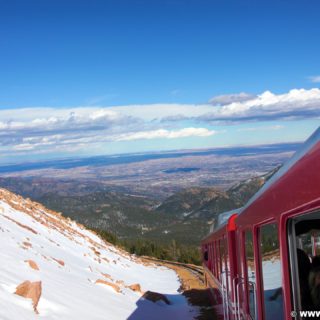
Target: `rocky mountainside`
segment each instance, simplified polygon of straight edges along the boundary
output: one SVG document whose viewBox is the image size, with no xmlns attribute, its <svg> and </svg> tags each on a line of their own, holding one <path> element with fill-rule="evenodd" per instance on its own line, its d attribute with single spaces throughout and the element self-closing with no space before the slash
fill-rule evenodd
<svg viewBox="0 0 320 320">
<path fill-rule="evenodd" d="M 161 203 L 161 205 L 155 210 L 162 212 L 170 212 L 174 216 L 178 217 L 182 216 L 186 217 L 192 212 L 200 209 L 204 205 L 210 201 L 217 198 L 225 196 L 225 193 L 216 189 L 212 188 L 204 188 L 194 187 L 186 189 L 174 194 Z"/>
<path fill-rule="evenodd" d="M 193 319 L 197 312 L 178 291 L 180 285 L 177 275 L 172 270 L 145 263 L 105 242 L 94 233 L 74 221 L 29 200 L 16 195 L 4 189 L 0 189 L 0 247 L 0 319 L 13 320 L 19 319 L 30 320 L 39 318 L 57 320 L 76 320 L 128 319 L 132 320 L 141 319 L 141 315 L 154 319 Z"/>
<path fill-rule="evenodd" d="M 254 177 L 236 184 L 226 191 L 218 190 L 214 188 L 192 188 L 186 189 L 173 195 L 164 201 L 161 205 L 157 207 L 156 211 L 173 216 L 176 218 L 185 220 L 190 219 L 198 219 L 207 220 L 214 219 L 219 213 L 231 210 L 243 206 L 263 185 L 279 168 L 279 166 L 270 172 L 262 176 Z"/>
<path fill-rule="evenodd" d="M 156 211 L 166 217 L 172 217 L 171 223 L 161 226 L 146 233 L 145 236 L 158 241 L 169 241 L 173 239 L 177 240 L 182 243 L 190 245 L 197 245 L 201 240 L 209 231 L 210 227 L 216 220 L 220 213 L 241 207 L 261 188 L 264 184 L 279 168 L 279 166 L 270 172 L 262 176 L 252 178 L 238 183 L 226 191 L 220 191 L 213 188 L 194 188 L 186 189 L 173 195 L 163 202 L 160 206 L 156 208 Z"/>
<path fill-rule="evenodd" d="M 279 165 L 264 175 L 248 179 L 244 181 L 238 183 L 231 187 L 226 193 L 236 201 L 240 202 L 243 206 L 265 183 L 268 180 L 282 167 Z"/>
<path fill-rule="evenodd" d="M 218 190 L 214 188 L 190 188 L 177 193 L 165 200 L 156 210 L 165 214 L 170 215 L 179 219 L 192 219 L 196 218 L 209 219 L 224 211 L 234 209 L 239 205 L 236 200 L 226 192 Z"/>
</svg>

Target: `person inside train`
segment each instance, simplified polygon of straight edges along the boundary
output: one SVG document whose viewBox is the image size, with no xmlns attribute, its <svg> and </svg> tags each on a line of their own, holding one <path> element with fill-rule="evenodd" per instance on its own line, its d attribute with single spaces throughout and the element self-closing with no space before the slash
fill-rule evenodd
<svg viewBox="0 0 320 320">
<path fill-rule="evenodd" d="M 299 280 L 300 286 L 300 290 L 301 304 L 302 310 L 311 310 L 310 307 L 312 306 L 310 293 L 309 282 L 309 275 L 311 268 L 311 263 L 308 256 L 303 250 L 298 248 L 297 250 L 298 270 Z"/>
<path fill-rule="evenodd" d="M 313 310 L 320 310 L 320 266 L 318 266 L 311 269 L 309 276 L 309 282 L 310 294 L 313 306 L 312 307 Z"/>
<path fill-rule="evenodd" d="M 320 256 L 314 256 L 312 259 L 312 268 L 320 267 Z"/>
</svg>

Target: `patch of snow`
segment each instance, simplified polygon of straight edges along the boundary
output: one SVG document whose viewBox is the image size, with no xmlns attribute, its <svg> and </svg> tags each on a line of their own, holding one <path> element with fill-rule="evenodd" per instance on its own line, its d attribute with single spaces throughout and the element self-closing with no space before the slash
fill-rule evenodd
<svg viewBox="0 0 320 320">
<path fill-rule="evenodd" d="M 189 305 L 185 297 L 178 292 L 180 284 L 177 274 L 173 270 L 153 265 L 145 265 L 138 259 L 106 243 L 93 233 L 69 219 L 64 218 L 42 208 L 34 208 L 22 210 L 24 203 L 22 198 L 14 198 L 11 202 L 1 198 L 0 192 L 0 224 L 3 232 L 0 232 L 0 320 L 14 320 L 18 319 L 31 320 L 40 318 L 46 320 L 107 320 L 180 319 L 192 319 L 198 315 L 198 309 Z M 32 301 L 14 294 L 16 286 L 27 280 L 42 282 L 42 292 L 38 307 L 39 315 L 35 314 L 32 305 Z M 142 293 L 131 290 L 128 286 L 139 282 L 142 291 L 152 291 L 164 294 L 172 304 L 154 303 L 144 299 Z M 94 283 L 99 279 L 104 280 L 120 287 L 120 292 L 116 292 L 113 288 L 107 285 Z M 37 264 L 40 270 L 34 270 L 24 261 L 31 260 Z M 24 247 L 23 242 L 32 244 Z"/>
</svg>

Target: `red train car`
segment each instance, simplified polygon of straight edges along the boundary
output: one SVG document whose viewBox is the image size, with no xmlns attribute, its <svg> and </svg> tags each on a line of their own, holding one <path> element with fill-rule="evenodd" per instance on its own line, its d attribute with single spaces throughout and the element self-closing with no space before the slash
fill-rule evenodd
<svg viewBox="0 0 320 320">
<path fill-rule="evenodd" d="M 258 319 L 266 320 L 307 319 L 307 314 L 300 311 L 309 311 L 320 310 L 320 127 L 307 141 L 299 152 L 270 179 L 264 186 L 243 208 L 236 210 L 237 215 L 231 215 L 227 221 L 219 226 L 206 238 L 202 242 L 206 280 L 216 304 L 221 306 L 220 319 Z"/>
<path fill-rule="evenodd" d="M 227 319 L 236 311 L 235 306 L 236 298 L 234 294 L 235 290 L 235 284 L 233 280 L 237 277 L 238 272 L 237 268 L 236 233 L 235 219 L 237 216 L 238 209 L 220 214 L 215 228 L 207 238 L 202 241 L 202 247 L 204 259 L 203 265 L 205 272 L 205 280 L 208 287 L 210 288 L 212 301 L 215 306 L 216 312 L 221 319 Z"/>
</svg>

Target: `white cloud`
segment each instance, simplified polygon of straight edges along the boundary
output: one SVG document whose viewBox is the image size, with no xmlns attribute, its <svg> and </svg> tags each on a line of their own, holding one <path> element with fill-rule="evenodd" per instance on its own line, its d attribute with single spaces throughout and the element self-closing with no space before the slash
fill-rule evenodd
<svg viewBox="0 0 320 320">
<path fill-rule="evenodd" d="M 213 105 L 219 105 L 221 106 L 230 104 L 236 102 L 242 102 L 254 99 L 256 96 L 254 95 L 242 92 L 238 94 L 232 94 L 216 96 L 210 99 L 209 102 Z"/>
<path fill-rule="evenodd" d="M 235 102 L 219 107 L 215 107 L 212 111 L 197 118 L 200 119 L 198 120 L 216 122 L 221 121 L 229 122 L 250 121 L 283 120 L 291 120 L 311 118 L 320 118 L 320 89 L 315 88 L 310 90 L 300 89 L 294 89 L 285 94 L 279 95 L 274 94 L 269 91 L 265 92 L 253 99 L 242 102 Z"/>
<path fill-rule="evenodd" d="M 142 120 L 107 108 L 91 109 L 78 108 L 80 109 L 64 109 L 60 110 L 50 109 L 41 109 L 31 110 L 33 109 L 12 110 L 9 117 L 6 120 L 6 111 L 0 111 L 0 116 L 3 120 L 0 123 L 0 130 L 8 132 L 18 132 L 41 133 L 58 132 L 93 131 L 105 130 L 112 127 L 123 126 L 125 127 L 129 125 L 140 123 L 140 125 Z"/>
<path fill-rule="evenodd" d="M 211 101 L 219 101 L 220 105 L 204 104 L 162 104 L 109 107 L 48 108 L 10 109 L 0 110 L 0 149 L 1 153 L 16 152 L 40 152 L 56 150 L 86 150 L 94 145 L 97 149 L 107 142 L 159 139 L 174 139 L 186 137 L 209 137 L 217 132 L 206 128 L 201 123 L 213 125 L 226 124 L 251 123 L 270 120 L 290 120 L 315 118 L 320 119 L 320 89 L 315 88 L 310 90 L 300 89 L 295 89 L 283 94 L 274 94 L 268 91 L 254 97 L 244 93 L 238 95 L 214 97 Z M 233 102 L 227 104 L 228 99 Z"/>
<path fill-rule="evenodd" d="M 164 138 L 169 139 L 181 138 L 192 137 L 192 136 L 197 137 L 206 137 L 214 135 L 216 132 L 213 130 L 209 130 L 205 128 L 195 128 L 191 127 L 189 128 L 185 128 L 178 130 L 169 130 L 161 129 L 150 131 L 145 131 L 126 134 L 122 134 L 115 139 L 117 141 L 129 141 L 133 140 L 152 139 Z"/>
<path fill-rule="evenodd" d="M 275 131 L 280 130 L 286 128 L 282 125 L 275 125 L 271 126 L 267 126 L 253 127 L 241 128 L 236 131 L 240 132 L 248 132 L 265 131 Z"/>
<path fill-rule="evenodd" d="M 319 75 L 317 76 L 312 76 L 308 77 L 309 81 L 311 81 L 313 83 L 320 83 L 320 76 Z"/>
</svg>

